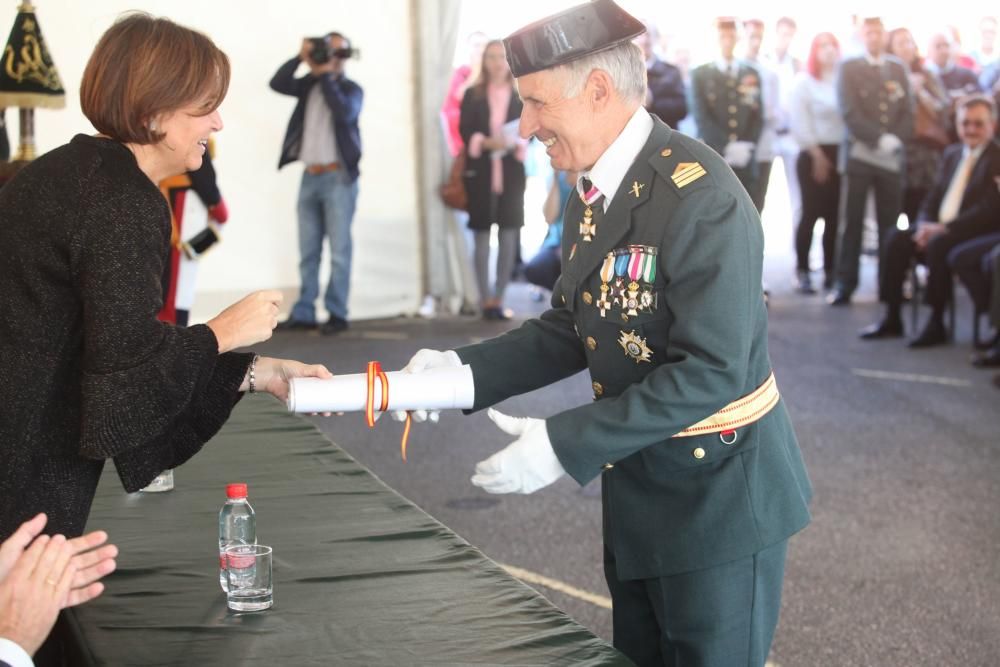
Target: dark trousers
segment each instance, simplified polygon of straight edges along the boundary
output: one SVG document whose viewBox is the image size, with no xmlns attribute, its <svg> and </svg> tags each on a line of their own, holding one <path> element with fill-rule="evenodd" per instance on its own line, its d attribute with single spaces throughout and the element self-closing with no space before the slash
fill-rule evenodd
<svg viewBox="0 0 1000 667">
<path fill-rule="evenodd" d="M 812 243 L 815 224 L 821 217 L 825 224 L 822 242 L 824 269 L 828 281 L 834 277 L 835 268 L 841 186 L 840 174 L 834 169 L 825 183 L 817 183 L 812 176 L 813 160 L 808 151 L 801 151 L 795 164 L 802 195 L 801 215 L 796 231 L 797 270 L 802 271 L 809 271 L 809 253 Z M 837 164 L 838 147 L 834 145 L 822 145 L 821 149 L 833 165 Z"/>
<path fill-rule="evenodd" d="M 990 284 L 992 269 L 989 260 L 989 255 L 994 248 L 1000 247 L 1000 233 L 995 233 L 974 238 L 957 245 L 949 254 L 947 260 L 950 267 L 967 289 L 974 304 L 976 312 L 986 312 L 989 307 L 991 288 Z"/>
<path fill-rule="evenodd" d="M 914 228 L 903 230 L 892 228 L 887 234 L 883 246 L 884 250 L 880 265 L 880 298 L 887 304 L 889 316 L 898 316 L 902 300 L 902 286 L 914 258 L 928 266 L 928 276 L 925 294 L 925 302 L 933 308 L 935 317 L 942 316 L 952 292 L 952 275 L 948 263 L 948 255 L 958 244 L 948 233 L 940 234 L 932 238 L 923 252 L 918 252 L 912 238 Z"/>
<path fill-rule="evenodd" d="M 987 259 L 991 267 L 992 279 L 992 288 L 989 311 L 991 324 L 998 330 L 1000 330 L 1000 246 L 993 249 Z"/>
<path fill-rule="evenodd" d="M 653 579 L 621 581 L 617 578 L 613 554 L 605 547 L 605 572 L 613 603 L 614 646 L 640 667 L 763 667 L 769 652 L 779 614 L 787 544 L 786 540 L 747 557 L 706 569 Z"/>
<path fill-rule="evenodd" d="M 759 213 L 762 213 L 764 206 L 769 183 L 770 174 L 772 169 L 773 161 L 761 161 L 757 163 L 757 173 L 754 182 L 754 189 L 751 193 L 753 202 Z"/>
<path fill-rule="evenodd" d="M 561 272 L 561 251 L 559 247 L 542 247 L 539 251 L 524 267 L 524 277 L 530 283 L 551 291 Z"/>
<path fill-rule="evenodd" d="M 902 175 L 867 165 L 849 163 L 843 186 L 846 192 L 844 199 L 844 208 L 839 227 L 838 243 L 837 278 L 839 288 L 849 296 L 857 288 L 859 277 L 859 268 L 866 201 L 869 190 L 874 190 L 875 198 L 880 258 L 886 231 L 896 226 L 902 203 Z M 880 263 L 879 273 L 881 277 L 882 268 Z"/>
</svg>

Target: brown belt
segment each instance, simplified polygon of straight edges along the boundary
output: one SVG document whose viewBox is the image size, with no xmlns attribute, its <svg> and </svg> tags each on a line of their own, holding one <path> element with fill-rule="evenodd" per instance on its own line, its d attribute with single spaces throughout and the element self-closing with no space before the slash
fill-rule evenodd
<svg viewBox="0 0 1000 667">
<path fill-rule="evenodd" d="M 338 170 L 342 167 L 338 161 L 326 164 L 312 164 L 306 166 L 306 172 L 312 175 L 317 175 Z"/>
</svg>

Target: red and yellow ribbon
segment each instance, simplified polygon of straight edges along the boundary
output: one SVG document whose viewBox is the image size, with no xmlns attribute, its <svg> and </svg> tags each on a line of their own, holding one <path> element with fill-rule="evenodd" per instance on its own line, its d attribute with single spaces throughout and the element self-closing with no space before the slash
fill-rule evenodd
<svg viewBox="0 0 1000 667">
<path fill-rule="evenodd" d="M 379 362 L 375 361 L 370 361 L 367 366 L 367 397 L 365 409 L 367 425 L 373 429 L 375 425 L 375 384 L 377 379 L 381 384 L 381 398 L 379 412 L 385 412 L 388 406 L 389 388 L 388 379 Z M 404 463 L 407 459 L 407 444 L 411 426 L 411 414 L 408 410 L 401 442 L 401 455 Z"/>
</svg>

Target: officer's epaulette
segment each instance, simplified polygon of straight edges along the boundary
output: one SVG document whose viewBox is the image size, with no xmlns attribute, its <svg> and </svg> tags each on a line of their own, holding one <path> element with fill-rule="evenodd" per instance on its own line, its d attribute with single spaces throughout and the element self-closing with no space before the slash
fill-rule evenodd
<svg viewBox="0 0 1000 667">
<path fill-rule="evenodd" d="M 652 156 L 649 161 L 654 170 L 665 180 L 673 184 L 679 196 L 683 197 L 695 190 L 708 186 L 712 181 L 702 163 L 689 151 L 685 147 L 670 141 Z"/>
</svg>

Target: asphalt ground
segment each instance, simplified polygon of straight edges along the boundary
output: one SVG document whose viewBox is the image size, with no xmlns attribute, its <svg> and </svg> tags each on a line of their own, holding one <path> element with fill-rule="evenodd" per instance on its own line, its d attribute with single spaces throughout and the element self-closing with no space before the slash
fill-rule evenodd
<svg viewBox="0 0 1000 667">
<path fill-rule="evenodd" d="M 971 310 L 964 292 L 959 292 L 956 343 L 927 350 L 908 350 L 902 340 L 859 341 L 855 332 L 879 317 L 873 286 L 874 260 L 863 258 L 863 287 L 849 308 L 830 308 L 820 296 L 802 296 L 792 292 L 789 256 L 769 258 L 770 349 L 779 388 L 791 414 L 814 486 L 813 523 L 790 542 L 781 618 L 772 652 L 772 663 L 782 666 L 1000 666 L 1000 442 L 1000 392 L 990 385 L 991 373 L 970 367 Z M 582 489 L 568 477 L 531 496 L 491 496 L 469 484 L 474 465 L 511 441 L 481 413 L 469 416 L 450 411 L 435 425 L 414 425 L 407 464 L 399 456 L 402 425 L 385 419 L 368 430 L 362 414 L 308 418 L 384 481 L 497 561 L 548 579 L 533 586 L 595 634 L 611 639 L 611 619 L 602 572 L 599 481 Z M 496 335 L 544 309 L 524 284 L 513 284 L 508 297 L 518 319 L 505 324 L 458 316 L 357 322 L 343 335 L 325 338 L 315 333 L 280 333 L 258 349 L 261 353 L 327 364 L 336 373 L 363 372 L 367 360 L 379 360 L 387 370 L 398 369 L 421 347 L 447 349 Z M 582 373 L 550 387 L 506 401 L 498 408 L 517 416 L 545 417 L 591 400 L 588 376 Z"/>
</svg>

